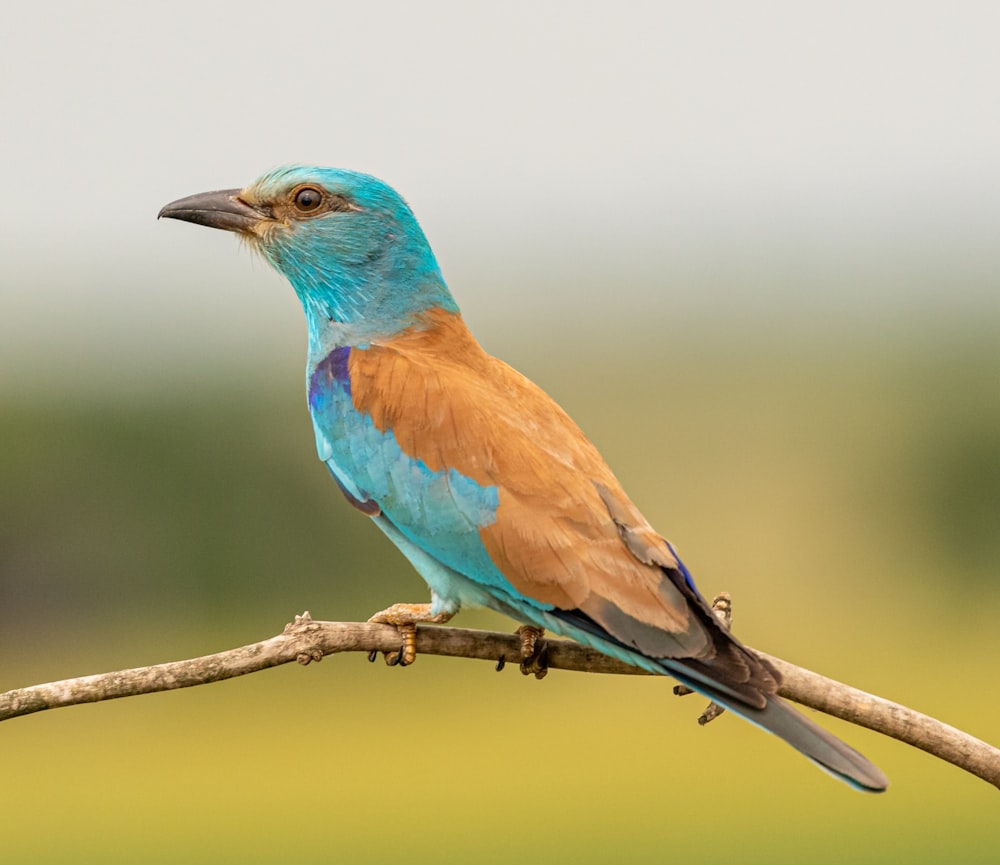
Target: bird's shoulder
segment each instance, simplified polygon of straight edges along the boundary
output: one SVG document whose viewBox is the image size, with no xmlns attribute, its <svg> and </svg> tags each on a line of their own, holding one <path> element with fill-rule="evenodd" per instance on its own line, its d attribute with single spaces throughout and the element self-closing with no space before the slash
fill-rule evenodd
<svg viewBox="0 0 1000 865">
<path fill-rule="evenodd" d="M 354 409 L 369 417 L 378 430 L 391 432 L 402 450 L 436 471 L 454 469 L 481 483 L 493 483 L 500 477 L 508 484 L 532 478 L 534 483 L 571 466 L 599 480 L 610 480 L 610 472 L 599 453 L 565 411 L 535 383 L 487 352 L 477 342 L 458 313 L 432 309 L 419 324 L 391 338 L 351 350 L 346 366 Z"/>
</svg>

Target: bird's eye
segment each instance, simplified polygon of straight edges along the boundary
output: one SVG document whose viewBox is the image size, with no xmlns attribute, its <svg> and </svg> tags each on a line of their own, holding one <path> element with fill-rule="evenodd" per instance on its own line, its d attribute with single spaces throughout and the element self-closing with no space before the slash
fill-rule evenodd
<svg viewBox="0 0 1000 865">
<path fill-rule="evenodd" d="M 321 205 L 323 198 L 321 193 L 318 189 L 311 187 L 303 187 L 296 192 L 294 199 L 294 205 L 299 212 L 306 213 L 315 211 Z"/>
</svg>

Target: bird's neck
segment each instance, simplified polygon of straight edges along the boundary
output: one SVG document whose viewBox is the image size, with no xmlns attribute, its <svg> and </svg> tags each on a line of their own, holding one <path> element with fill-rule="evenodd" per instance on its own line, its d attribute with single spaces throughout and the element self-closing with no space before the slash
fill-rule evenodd
<svg viewBox="0 0 1000 865">
<path fill-rule="evenodd" d="M 360 347 L 389 340 L 403 332 L 424 327 L 429 311 L 438 311 L 458 315 L 458 306 L 440 278 L 435 280 L 411 285 L 403 292 L 398 285 L 386 285 L 377 280 L 368 280 L 358 283 L 340 283 L 328 290 L 318 291 L 314 285 L 306 290 L 292 282 L 305 312 L 308 329 L 310 364 L 317 363 L 335 349 L 342 347 Z"/>
<path fill-rule="evenodd" d="M 374 348 L 385 349 L 390 347 L 394 354 L 437 364 L 457 363 L 477 368 L 491 360 L 472 334 L 458 311 L 436 307 L 422 312 L 414 318 L 408 327 L 396 333 L 359 339 L 356 330 L 350 325 L 331 323 L 324 329 L 321 341 L 310 365 L 312 369 L 335 352 L 345 356 L 343 349 L 359 349 L 363 352 Z"/>
<path fill-rule="evenodd" d="M 366 219 L 366 214 L 352 215 L 356 230 L 350 233 L 336 232 L 337 222 L 318 220 L 310 235 L 292 231 L 277 232 L 259 247 L 272 266 L 289 279 L 304 309 L 309 330 L 310 348 L 358 345 L 407 330 L 426 310 L 438 308 L 455 313 L 459 310 L 445 283 L 436 260 L 416 221 L 386 227 L 381 220 Z"/>
<path fill-rule="evenodd" d="M 290 276 L 290 280 L 303 307 L 308 325 L 310 356 L 319 359 L 335 348 L 343 346 L 357 346 L 389 338 L 414 326 L 429 309 L 441 309 L 456 314 L 459 309 L 435 266 L 431 271 L 398 273 L 374 268 L 366 272 L 305 271 Z"/>
</svg>

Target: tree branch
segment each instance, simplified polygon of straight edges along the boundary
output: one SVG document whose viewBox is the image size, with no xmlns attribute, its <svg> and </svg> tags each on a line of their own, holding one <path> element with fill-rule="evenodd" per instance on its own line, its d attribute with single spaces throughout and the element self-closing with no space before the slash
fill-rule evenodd
<svg viewBox="0 0 1000 865">
<path fill-rule="evenodd" d="M 305 664 L 335 653 L 357 651 L 373 654 L 398 651 L 401 639 L 395 627 L 380 624 L 313 621 L 307 612 L 285 627 L 283 633 L 260 642 L 203 657 L 25 687 L 0 694 L 0 721 L 54 708 L 194 686 L 232 678 L 294 661 Z M 949 725 L 906 707 L 856 689 L 764 653 L 756 653 L 778 667 L 784 679 L 778 694 L 798 703 L 905 742 L 965 770 L 1000 788 L 1000 750 Z M 520 662 L 520 636 L 513 634 L 440 627 L 419 627 L 416 634 L 417 653 L 487 660 L 502 666 L 501 659 Z M 643 675 L 649 674 L 578 644 L 563 640 L 547 640 L 545 660 L 548 668 L 586 672 Z"/>
</svg>

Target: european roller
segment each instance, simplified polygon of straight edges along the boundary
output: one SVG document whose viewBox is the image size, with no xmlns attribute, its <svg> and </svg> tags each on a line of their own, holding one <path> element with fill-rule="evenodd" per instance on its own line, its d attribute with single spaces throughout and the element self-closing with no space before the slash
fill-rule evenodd
<svg viewBox="0 0 1000 865">
<path fill-rule="evenodd" d="M 445 622 L 464 605 L 488 606 L 531 628 L 549 630 L 655 674 L 667 674 L 785 741 L 828 772 L 862 790 L 883 791 L 888 779 L 868 760 L 776 697 L 780 674 L 726 631 L 703 599 L 672 545 L 656 532 L 631 501 L 599 453 L 569 416 L 538 386 L 483 350 L 466 326 L 424 234 L 408 205 L 392 188 L 372 176 L 338 169 L 289 165 L 266 173 L 247 187 L 194 195 L 166 205 L 159 215 L 234 232 L 249 241 L 291 283 L 305 311 L 308 327 L 307 393 L 319 456 L 348 501 L 376 524 L 405 555 L 430 587 L 430 604 L 396 604 L 372 618 L 401 627 L 401 662 L 413 661 L 413 629 L 417 622 Z"/>
</svg>

